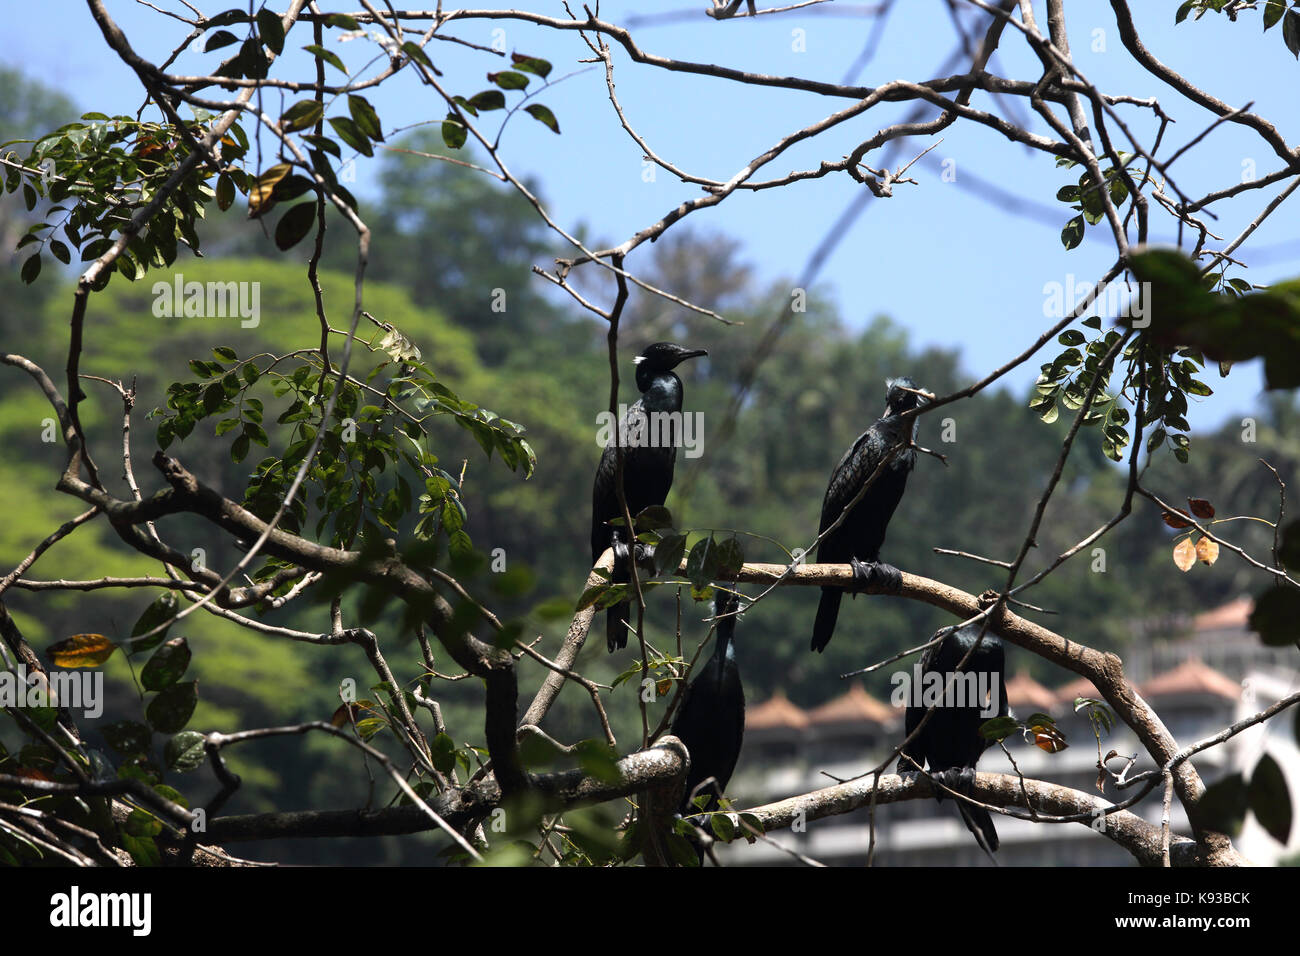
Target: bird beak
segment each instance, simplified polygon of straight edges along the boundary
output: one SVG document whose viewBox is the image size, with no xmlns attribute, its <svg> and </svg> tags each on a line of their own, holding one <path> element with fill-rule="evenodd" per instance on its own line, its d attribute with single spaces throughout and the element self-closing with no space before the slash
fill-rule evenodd
<svg viewBox="0 0 1300 956">
<path fill-rule="evenodd" d="M 688 359 L 698 357 L 707 356 L 708 354 L 707 350 L 703 349 L 696 349 L 694 350 L 686 350 L 680 353 L 677 360 L 677 365 Z"/>
<path fill-rule="evenodd" d="M 926 390 L 917 388 L 911 388 L 899 385 L 901 386 L 896 386 L 900 390 L 915 394 L 929 401 L 935 400 L 936 396 L 935 394 Z"/>
</svg>

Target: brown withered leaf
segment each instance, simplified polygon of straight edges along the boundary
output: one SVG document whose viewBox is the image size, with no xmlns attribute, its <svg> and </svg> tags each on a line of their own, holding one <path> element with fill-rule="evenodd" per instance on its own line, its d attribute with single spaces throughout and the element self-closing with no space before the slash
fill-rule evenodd
<svg viewBox="0 0 1300 956">
<path fill-rule="evenodd" d="M 1181 571 L 1186 572 L 1193 566 L 1197 558 L 1196 549 L 1190 538 L 1184 538 L 1173 548 L 1173 559 L 1175 564 Z"/>
<path fill-rule="evenodd" d="M 1192 514 L 1199 518 L 1208 519 L 1215 517 L 1215 509 L 1208 500 L 1199 498 L 1187 498 Z"/>
<path fill-rule="evenodd" d="M 1206 537 L 1202 537 L 1197 541 L 1195 549 L 1197 559 L 1201 561 L 1208 566 L 1214 564 L 1219 555 L 1219 544 Z"/>
<path fill-rule="evenodd" d="M 98 666 L 111 657 L 117 646 L 103 635 L 90 633 L 74 635 L 49 647 L 48 651 L 55 666 L 67 668 L 81 668 Z"/>
<path fill-rule="evenodd" d="M 1055 754 L 1067 748 L 1068 744 L 1059 732 L 1053 728 L 1035 727 L 1034 745 L 1049 754 Z"/>
<path fill-rule="evenodd" d="M 1187 516 L 1188 513 L 1179 508 L 1176 512 L 1162 511 L 1162 518 L 1169 527 L 1176 529 L 1184 529 L 1192 526 L 1191 522 L 1180 516 Z"/>
<path fill-rule="evenodd" d="M 338 707 L 331 717 L 330 722 L 333 727 L 340 728 L 350 725 L 350 710 L 356 707 L 352 704 L 344 703 Z"/>
<path fill-rule="evenodd" d="M 267 204 L 275 187 L 290 171 L 292 167 L 284 162 L 272 166 L 260 174 L 249 191 L 248 198 L 249 207 L 248 214 L 250 218 L 259 216 L 269 208 Z"/>
<path fill-rule="evenodd" d="M 657 696 L 662 697 L 667 696 L 671 691 L 673 682 L 671 678 L 661 678 L 655 684 Z"/>
<path fill-rule="evenodd" d="M 1064 735 L 1054 724 L 1045 721 L 1034 723 L 1027 728 L 1034 736 L 1034 745 L 1050 754 L 1054 754 L 1066 749 L 1068 745 Z"/>
</svg>

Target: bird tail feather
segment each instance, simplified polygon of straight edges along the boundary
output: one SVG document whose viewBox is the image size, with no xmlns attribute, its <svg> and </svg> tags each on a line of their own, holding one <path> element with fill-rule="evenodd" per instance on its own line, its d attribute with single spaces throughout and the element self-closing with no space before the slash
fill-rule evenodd
<svg viewBox="0 0 1300 956">
<path fill-rule="evenodd" d="M 607 611 L 607 646 L 610 653 L 625 647 L 627 642 L 627 628 L 623 622 L 630 608 L 630 602 L 624 602 L 611 606 Z"/>
<path fill-rule="evenodd" d="M 969 804 L 964 801 L 958 800 L 957 805 L 965 824 L 975 837 L 982 849 L 990 855 L 999 848 L 999 838 L 990 814 L 985 808 Z"/>
<path fill-rule="evenodd" d="M 843 591 L 838 588 L 823 588 L 815 620 L 811 642 L 811 649 L 818 652 L 822 652 L 829 642 L 834 632 Z"/>
</svg>

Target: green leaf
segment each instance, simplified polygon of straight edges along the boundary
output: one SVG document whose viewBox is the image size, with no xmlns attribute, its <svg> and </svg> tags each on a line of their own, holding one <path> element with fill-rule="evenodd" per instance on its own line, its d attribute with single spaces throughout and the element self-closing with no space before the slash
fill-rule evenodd
<svg viewBox="0 0 1300 956">
<path fill-rule="evenodd" d="M 382 125 L 379 117 L 371 105 L 364 97 L 357 95 L 348 95 L 348 104 L 350 113 L 360 131 L 374 141 L 383 141 Z"/>
<path fill-rule="evenodd" d="M 1061 242 L 1066 250 L 1074 249 L 1080 244 L 1084 235 L 1084 217 L 1080 215 L 1072 218 L 1061 231 Z"/>
<path fill-rule="evenodd" d="M 156 817 L 144 810 L 137 808 L 131 812 L 124 824 L 125 832 L 134 837 L 153 837 L 159 835 L 162 831 L 162 824 Z"/>
<path fill-rule="evenodd" d="M 105 740 L 112 749 L 125 755 L 143 754 L 148 752 L 151 746 L 152 732 L 148 726 L 135 721 L 119 720 L 100 729 Z"/>
<path fill-rule="evenodd" d="M 506 104 L 504 94 L 499 90 L 484 90 L 470 98 L 470 103 L 477 111 L 490 111 L 504 108 Z"/>
<path fill-rule="evenodd" d="M 250 440 L 247 432 L 243 432 L 233 441 L 231 449 L 231 460 L 237 463 L 243 461 L 247 455 L 250 447 Z"/>
<path fill-rule="evenodd" d="M 408 41 L 403 43 L 401 49 L 405 53 L 413 60 L 421 64 L 430 70 L 434 69 L 432 63 L 425 52 L 418 44 L 413 41 Z"/>
<path fill-rule="evenodd" d="M 656 547 L 654 557 L 656 572 L 661 575 L 676 573 L 685 552 L 687 538 L 686 534 L 671 534 L 663 537 Z"/>
<path fill-rule="evenodd" d="M 137 621 L 130 634 L 133 638 L 145 633 L 174 618 L 178 609 L 178 603 L 175 595 L 169 592 L 161 595 L 150 604 Z M 166 637 L 166 628 L 162 632 L 142 642 L 133 642 L 129 645 L 132 652 L 148 650 L 162 643 Z"/>
<path fill-rule="evenodd" d="M 332 117 L 328 121 L 340 138 L 351 147 L 367 157 L 373 156 L 373 149 L 368 138 L 360 129 L 354 120 L 341 117 Z"/>
<path fill-rule="evenodd" d="M 146 709 L 146 717 L 152 729 L 165 734 L 172 734 L 181 731 L 192 715 L 197 702 L 197 681 L 171 684 L 151 701 Z"/>
<path fill-rule="evenodd" d="M 558 121 L 553 112 L 547 106 L 540 104 L 530 104 L 524 108 L 525 112 L 549 128 L 556 134 L 560 133 Z"/>
<path fill-rule="evenodd" d="M 1283 40 L 1288 50 L 1292 52 L 1295 57 L 1300 58 L 1300 8 L 1292 8 L 1287 12 L 1283 21 Z"/>
<path fill-rule="evenodd" d="M 718 557 L 716 543 L 711 535 L 697 542 L 691 549 L 687 559 L 686 575 L 694 586 L 702 588 L 706 585 L 717 575 Z"/>
<path fill-rule="evenodd" d="M 228 173 L 222 173 L 218 179 L 215 193 L 218 207 L 222 212 L 229 209 L 235 200 L 235 187 L 233 181 Z"/>
<path fill-rule="evenodd" d="M 1083 344 L 1086 339 L 1082 332 L 1073 329 L 1069 329 L 1062 333 L 1058 338 L 1060 344 L 1068 346 L 1077 346 Z"/>
<path fill-rule="evenodd" d="M 183 773 L 199 769 L 206 759 L 206 752 L 204 748 L 205 735 L 192 731 L 183 731 L 168 739 L 164 749 L 164 759 L 168 769 Z"/>
<path fill-rule="evenodd" d="M 611 591 L 617 588 L 621 593 L 622 587 L 602 583 L 586 588 L 574 609 L 575 614 L 580 612 L 587 608 L 597 604 L 607 591 Z"/>
<path fill-rule="evenodd" d="M 583 771 L 603 783 L 618 783 L 623 777 L 617 765 L 617 755 L 604 740 L 588 739 L 580 741 L 574 745 L 574 752 L 578 755 L 580 765 Z"/>
<path fill-rule="evenodd" d="M 1284 846 L 1288 843 L 1292 826 L 1292 807 L 1286 780 L 1276 760 L 1266 752 L 1260 759 L 1253 770 L 1249 786 L 1249 798 L 1251 810 L 1260 824 L 1274 839 Z"/>
<path fill-rule="evenodd" d="M 291 248 L 304 238 L 311 230 L 316 220 L 317 205 L 315 201 L 300 203 L 291 207 L 281 218 L 276 228 L 274 237 L 277 248 L 284 250 Z"/>
<path fill-rule="evenodd" d="M 652 505 L 643 509 L 634 516 L 634 523 L 636 531 L 641 532 L 673 527 L 673 519 L 670 510 L 661 505 Z"/>
<path fill-rule="evenodd" d="M 743 547 L 736 535 L 720 543 L 717 548 L 717 576 L 734 577 L 740 570 L 744 563 L 744 556 Z"/>
<path fill-rule="evenodd" d="M 439 733 L 430 743 L 431 758 L 435 769 L 444 774 L 449 774 L 456 766 L 456 747 L 452 738 L 445 733 Z"/>
<path fill-rule="evenodd" d="M 1002 740 L 1014 733 L 1018 730 L 1020 725 L 1014 718 L 1007 716 L 992 718 L 979 726 L 979 734 L 987 740 L 994 741 Z"/>
<path fill-rule="evenodd" d="M 258 31 L 264 44 L 276 55 L 282 54 L 283 50 L 285 35 L 280 16 L 268 7 L 263 7 L 257 14 Z"/>
<path fill-rule="evenodd" d="M 1280 20 L 1287 9 L 1286 0 L 1267 0 L 1264 10 L 1263 17 L 1263 27 L 1266 32 Z"/>
<path fill-rule="evenodd" d="M 441 125 L 441 135 L 446 146 L 452 149 L 459 149 L 464 146 L 467 139 L 467 129 L 459 119 L 454 114 L 449 112 Z"/>
<path fill-rule="evenodd" d="M 239 42 L 239 38 L 234 34 L 226 30 L 218 30 L 209 36 L 204 46 L 204 52 L 209 52 Z"/>
<path fill-rule="evenodd" d="M 544 59 L 527 56 L 513 52 L 511 56 L 512 62 L 518 69 L 546 78 L 552 70 L 552 65 Z"/>
<path fill-rule="evenodd" d="M 514 71 L 501 71 L 487 74 L 487 79 L 504 90 L 520 90 L 526 88 L 529 83 L 528 77 L 521 73 Z"/>
<path fill-rule="evenodd" d="M 188 667 L 191 659 L 191 652 L 184 636 L 167 641 L 156 650 L 141 672 L 141 683 L 146 691 L 161 691 L 177 682 Z"/>
<path fill-rule="evenodd" d="M 235 65 L 235 69 L 240 71 L 249 78 L 262 79 L 267 75 L 267 60 L 257 39 L 251 37 L 242 43 Z"/>
<path fill-rule="evenodd" d="M 348 71 L 340 57 L 336 54 L 318 45 L 313 44 L 302 47 L 302 49 L 323 60 L 346 75 Z"/>
<path fill-rule="evenodd" d="M 155 841 L 150 837 L 140 837 L 125 833 L 121 837 L 122 846 L 128 853 L 136 865 L 143 867 L 155 867 L 161 864 L 162 857 Z"/>
<path fill-rule="evenodd" d="M 280 122 L 283 129 L 287 132 L 299 131 L 314 126 L 322 117 L 324 110 L 323 104 L 313 99 L 305 99 L 297 102 L 282 114 Z"/>
<path fill-rule="evenodd" d="M 1206 789 L 1194 811 L 1201 826 L 1235 837 L 1239 832 L 1249 805 L 1249 794 L 1241 773 L 1234 773 L 1218 781 Z"/>
<path fill-rule="evenodd" d="M 328 15 L 324 19 L 324 24 L 329 27 L 337 27 L 349 31 L 355 31 L 361 28 L 357 20 L 348 15 L 340 13 L 333 13 Z"/>
<path fill-rule="evenodd" d="M 730 814 L 723 812 L 713 812 L 709 818 L 710 828 L 717 839 L 724 843 L 730 843 L 736 836 L 736 826 Z"/>
<path fill-rule="evenodd" d="M 1300 591 L 1290 586 L 1275 586 L 1256 598 L 1254 608 L 1249 618 L 1249 627 L 1258 633 L 1264 644 L 1278 647 L 1290 645 L 1300 638 Z"/>
<path fill-rule="evenodd" d="M 22 266 L 20 275 L 22 282 L 30 285 L 39 276 L 41 268 L 41 258 L 39 252 L 26 260 Z"/>
</svg>

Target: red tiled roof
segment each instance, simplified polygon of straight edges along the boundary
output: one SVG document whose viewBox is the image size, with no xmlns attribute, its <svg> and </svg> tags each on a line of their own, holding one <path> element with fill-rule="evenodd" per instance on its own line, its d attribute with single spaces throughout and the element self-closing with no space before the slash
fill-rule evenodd
<svg viewBox="0 0 1300 956">
<path fill-rule="evenodd" d="M 1213 694 L 1229 699 L 1237 699 L 1241 694 L 1241 685 L 1210 667 L 1197 658 L 1190 658 L 1171 670 L 1154 676 L 1139 686 L 1140 693 L 1145 697 L 1152 697 L 1182 694 Z"/>
<path fill-rule="evenodd" d="M 805 712 L 790 701 L 782 691 L 777 690 L 771 698 L 756 706 L 746 709 L 745 722 L 746 730 L 781 728 L 802 729 L 808 725 L 809 719 Z"/>
<path fill-rule="evenodd" d="M 868 694 L 861 685 L 854 683 L 848 692 L 810 711 L 807 716 L 810 723 L 849 723 L 867 721 L 884 724 L 892 722 L 898 716 L 894 709 Z"/>
<path fill-rule="evenodd" d="M 1193 618 L 1193 629 L 1197 631 L 1206 631 L 1236 629 L 1245 629 L 1248 623 L 1248 619 L 1253 609 L 1253 599 L 1245 596 L 1197 615 Z"/>
<path fill-rule="evenodd" d="M 1080 677 L 1055 689 L 1056 700 L 1059 704 L 1072 707 L 1075 698 L 1084 697 L 1104 700 L 1103 696 L 1087 678 Z"/>
<path fill-rule="evenodd" d="M 1022 670 L 1006 682 L 1006 691 L 1009 705 L 1014 709 L 1029 708 L 1040 711 L 1049 711 L 1058 704 L 1057 696 Z"/>
</svg>

